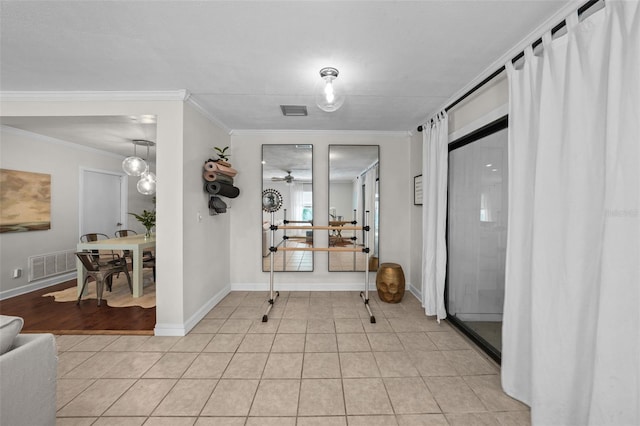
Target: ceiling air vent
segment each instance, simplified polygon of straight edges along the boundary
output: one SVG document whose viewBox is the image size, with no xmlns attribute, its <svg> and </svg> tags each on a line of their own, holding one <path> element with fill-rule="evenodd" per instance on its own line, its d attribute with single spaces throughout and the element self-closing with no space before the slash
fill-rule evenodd
<svg viewBox="0 0 640 426">
<path fill-rule="evenodd" d="M 306 106 L 302 105 L 280 105 L 280 107 L 284 116 L 307 116 L 307 110 Z"/>
</svg>

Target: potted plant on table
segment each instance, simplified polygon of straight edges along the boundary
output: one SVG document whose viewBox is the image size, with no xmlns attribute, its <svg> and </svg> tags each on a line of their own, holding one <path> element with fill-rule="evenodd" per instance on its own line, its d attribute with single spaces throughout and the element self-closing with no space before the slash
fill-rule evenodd
<svg viewBox="0 0 640 426">
<path fill-rule="evenodd" d="M 150 211 L 146 210 L 143 210 L 142 214 L 128 213 L 133 216 L 144 226 L 146 230 L 145 237 L 151 237 L 151 229 L 155 226 L 156 218 L 156 214 L 155 210 Z"/>
</svg>

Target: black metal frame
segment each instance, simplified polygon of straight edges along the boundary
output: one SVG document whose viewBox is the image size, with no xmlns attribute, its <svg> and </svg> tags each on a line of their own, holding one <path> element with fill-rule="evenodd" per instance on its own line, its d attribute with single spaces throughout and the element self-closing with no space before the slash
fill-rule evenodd
<svg viewBox="0 0 640 426">
<path fill-rule="evenodd" d="M 448 145 L 448 149 L 449 153 L 457 149 L 474 142 L 508 127 L 508 116 L 506 115 L 456 140 Z M 462 321 L 453 316 L 448 315 L 447 318 L 451 323 L 476 344 L 495 361 L 501 365 L 501 353 Z M 447 188 L 447 215 L 446 228 L 447 258 L 444 296 L 445 306 L 448 313 L 449 311 L 449 300 L 448 296 L 449 282 L 449 254 L 448 250 L 449 244 L 448 236 L 449 214 L 449 185 Z"/>
</svg>

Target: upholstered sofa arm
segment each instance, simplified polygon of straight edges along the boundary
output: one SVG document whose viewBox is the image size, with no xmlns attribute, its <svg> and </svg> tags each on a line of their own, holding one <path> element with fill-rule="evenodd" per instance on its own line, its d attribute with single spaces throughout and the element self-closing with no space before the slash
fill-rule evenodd
<svg viewBox="0 0 640 426">
<path fill-rule="evenodd" d="M 57 366 L 57 352 L 55 338 L 52 334 L 19 334 L 15 338 L 11 349 L 0 356 L 0 425 L 24 426 L 56 425 L 56 388 Z"/>
</svg>

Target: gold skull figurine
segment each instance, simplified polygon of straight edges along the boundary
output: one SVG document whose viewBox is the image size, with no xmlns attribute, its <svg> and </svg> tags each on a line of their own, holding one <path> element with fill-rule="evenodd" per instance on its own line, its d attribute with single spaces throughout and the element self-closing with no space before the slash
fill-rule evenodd
<svg viewBox="0 0 640 426">
<path fill-rule="evenodd" d="M 404 274 L 400 265 L 395 263 L 383 263 L 378 270 L 376 280 L 376 286 L 379 298 L 383 301 L 389 303 L 399 303 L 403 299 L 405 288 L 405 279 Z"/>
</svg>

